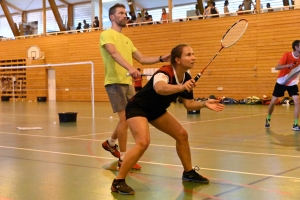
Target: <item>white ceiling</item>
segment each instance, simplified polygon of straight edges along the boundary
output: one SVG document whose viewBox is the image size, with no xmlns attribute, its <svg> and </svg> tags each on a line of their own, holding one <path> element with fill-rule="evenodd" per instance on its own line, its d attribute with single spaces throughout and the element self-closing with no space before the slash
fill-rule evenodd
<svg viewBox="0 0 300 200">
<path fill-rule="evenodd" d="M 12 5 L 18 9 L 16 10 L 11 7 L 9 7 L 10 12 L 11 14 L 16 13 L 19 11 L 17 10 L 28 11 L 33 10 L 42 9 L 43 5 L 42 4 L 42 0 L 4 0 L 8 3 Z M 137 10 L 141 10 L 141 8 L 149 9 L 153 8 L 168 7 L 168 0 L 134 0 L 135 4 L 136 4 Z M 107 10 L 116 3 L 121 3 L 125 5 L 126 5 L 128 11 L 129 9 L 127 1 L 128 0 L 103 0 L 103 4 L 104 10 Z M 63 3 L 66 2 L 70 4 L 74 4 L 87 2 L 91 2 L 91 0 L 65 0 L 59 1 L 61 0 L 55 0 L 57 6 L 62 6 L 67 4 Z M 173 5 L 180 5 L 194 3 L 196 4 L 197 0 L 173 0 Z M 0 9 L 0 16 L 1 16 L 5 15 L 4 14 L 1 6 Z M 50 7 L 48 1 L 49 0 L 46 0 L 46 7 Z M 110 2 L 105 2 L 108 1 Z"/>
</svg>

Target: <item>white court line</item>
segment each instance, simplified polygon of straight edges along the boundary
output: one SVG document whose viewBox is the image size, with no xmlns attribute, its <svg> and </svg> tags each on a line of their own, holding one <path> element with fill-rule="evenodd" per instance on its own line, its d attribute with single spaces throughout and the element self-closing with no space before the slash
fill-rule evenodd
<svg viewBox="0 0 300 200">
<path fill-rule="evenodd" d="M 194 122 L 186 121 L 182 121 L 181 124 L 189 124 L 198 123 L 205 122 L 220 121 L 227 120 L 236 119 L 240 119 L 244 118 L 253 117 L 264 115 L 267 115 L 265 114 L 256 114 L 258 115 L 253 115 L 241 116 L 228 118 L 216 119 L 209 120 L 199 121 L 192 121 Z"/>
<path fill-rule="evenodd" d="M 80 137 L 89 136 L 93 136 L 106 134 L 113 133 L 111 132 L 105 132 L 101 133 L 90 134 L 80 135 L 70 136 L 67 138 L 73 138 Z"/>
<path fill-rule="evenodd" d="M 102 159 L 115 160 L 115 158 L 104 157 L 89 155 L 76 154 L 60 152 L 52 151 L 40 150 L 24 148 L 12 147 L 4 146 L 0 146 L 0 148 L 12 149 L 17 150 L 29 151 L 54 154 L 64 155 L 81 157 L 94 158 Z M 218 169 L 208 168 L 204 168 L 200 167 L 202 171 L 203 170 L 214 171 L 230 173 L 242 174 L 249 175 L 257 176 L 270 177 L 276 178 L 289 179 L 300 180 L 300 178 L 286 176 L 282 176 L 266 174 L 262 174 L 246 172 L 237 171 L 227 170 Z M 178 167 L 182 168 L 182 165 L 178 165 L 162 163 L 153 162 L 139 161 L 139 163 L 150 164 L 154 165 L 167 166 L 174 167 Z"/>
<path fill-rule="evenodd" d="M 264 115 L 266 114 L 260 114 L 256 115 L 250 115 L 238 117 L 234 117 L 228 118 L 217 119 L 205 120 L 192 122 L 188 121 L 180 121 L 181 124 L 192 124 L 206 122 L 218 121 L 227 120 L 235 119 L 244 118 L 255 116 L 255 117 L 257 116 Z M 104 132 L 104 133 L 88 134 L 84 135 L 80 135 L 68 136 L 71 138 L 88 136 L 96 135 L 100 135 L 109 133 L 113 133 L 111 132 Z M 148 127 L 150 128 L 154 128 L 156 127 L 150 126 Z"/>
<path fill-rule="evenodd" d="M 190 148 L 190 149 L 195 150 L 214 151 L 219 152 L 243 154 L 257 155 L 268 156 L 286 157 L 291 158 L 300 158 L 300 155 L 294 155 L 276 154 L 265 153 L 249 152 L 240 151 L 226 150 L 215 149 L 209 148 L 191 147 Z M 27 134 L 11 133 L 0 132 L 0 134 L 6 134 L 17 135 L 33 137 L 49 138 L 58 139 L 66 139 L 83 141 L 87 141 L 102 142 L 106 140 L 91 139 L 87 139 L 70 137 L 63 137 L 49 136 L 31 135 Z M 150 144 L 150 146 L 158 147 L 175 148 L 177 147 L 170 145 L 168 145 Z M 128 142 L 126 143 L 134 145 L 135 143 Z M 0 148 L 2 147 L 1 145 Z M 8 147 L 7 145 L 6 147 Z"/>
</svg>

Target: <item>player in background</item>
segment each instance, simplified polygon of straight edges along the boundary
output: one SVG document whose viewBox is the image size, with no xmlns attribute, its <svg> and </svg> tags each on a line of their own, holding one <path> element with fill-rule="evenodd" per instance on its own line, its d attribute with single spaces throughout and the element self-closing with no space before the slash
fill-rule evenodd
<svg viewBox="0 0 300 200">
<path fill-rule="evenodd" d="M 279 71 L 278 77 L 274 88 L 271 101 L 268 108 L 268 113 L 265 124 L 265 128 L 270 128 L 271 116 L 274 110 L 274 106 L 278 97 L 284 96 L 285 91 L 288 91 L 289 96 L 293 97 L 294 103 L 294 120 L 292 130 L 296 131 L 300 131 L 300 128 L 298 124 L 299 114 L 299 91 L 298 87 L 299 79 L 300 65 L 299 67 L 300 57 L 299 59 L 300 51 L 300 40 L 295 40 L 292 45 L 293 52 L 287 52 L 283 55 L 275 69 Z"/>
</svg>

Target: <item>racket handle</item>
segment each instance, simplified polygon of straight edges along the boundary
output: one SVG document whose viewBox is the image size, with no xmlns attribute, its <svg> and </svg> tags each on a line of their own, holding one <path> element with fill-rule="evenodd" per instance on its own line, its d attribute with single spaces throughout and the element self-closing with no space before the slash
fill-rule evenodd
<svg viewBox="0 0 300 200">
<path fill-rule="evenodd" d="M 197 74 L 197 76 L 193 79 L 197 82 L 200 77 L 201 77 L 201 73 Z"/>
<path fill-rule="evenodd" d="M 140 76 L 153 76 L 150 74 L 140 74 Z M 131 76 L 131 74 L 129 73 L 127 73 L 126 76 Z"/>
</svg>

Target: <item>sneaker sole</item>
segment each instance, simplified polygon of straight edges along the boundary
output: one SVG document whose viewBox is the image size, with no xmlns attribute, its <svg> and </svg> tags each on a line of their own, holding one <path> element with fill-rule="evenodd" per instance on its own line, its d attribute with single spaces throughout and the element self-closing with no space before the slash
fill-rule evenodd
<svg viewBox="0 0 300 200">
<path fill-rule="evenodd" d="M 111 153 L 114 157 L 119 158 L 120 156 L 119 157 L 114 155 L 112 151 L 109 149 L 108 149 L 102 144 L 103 149 Z M 114 149 L 114 151 L 115 151 L 115 150 Z"/>
<path fill-rule="evenodd" d="M 140 166 L 133 166 L 131 170 L 141 170 L 142 167 Z M 117 168 L 118 172 L 121 166 L 118 165 Z"/>
<path fill-rule="evenodd" d="M 134 191 L 129 193 L 118 191 L 120 190 L 116 190 L 112 185 L 111 190 L 113 192 L 115 192 L 122 195 L 133 195 L 136 193 Z"/>
<path fill-rule="evenodd" d="M 210 182 L 208 181 L 199 181 L 194 179 L 190 179 L 182 178 L 182 181 L 187 182 L 193 182 L 198 183 L 207 184 Z"/>
</svg>

